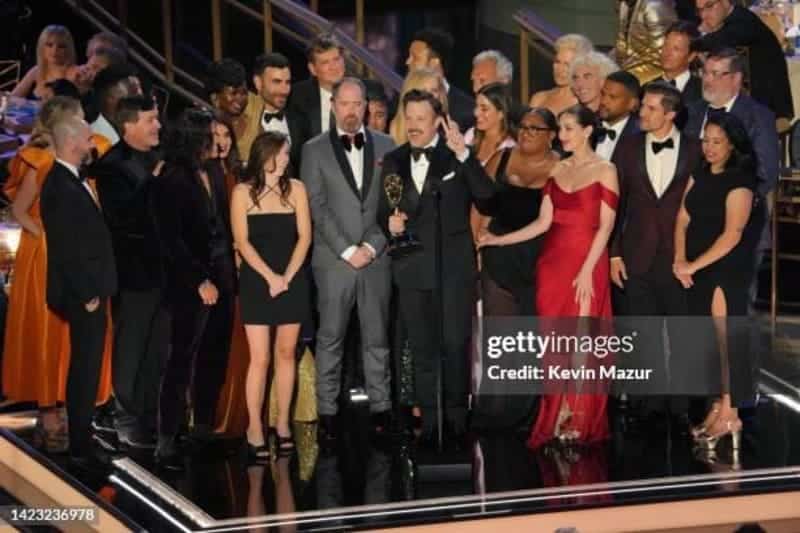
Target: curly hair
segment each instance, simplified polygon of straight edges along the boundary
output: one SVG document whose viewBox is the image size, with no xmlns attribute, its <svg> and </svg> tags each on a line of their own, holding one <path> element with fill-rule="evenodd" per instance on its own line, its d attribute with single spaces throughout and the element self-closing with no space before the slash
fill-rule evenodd
<svg viewBox="0 0 800 533">
<path fill-rule="evenodd" d="M 234 59 L 229 58 L 225 58 L 220 61 L 212 63 L 208 66 L 206 74 L 206 86 L 209 97 L 214 94 L 218 94 L 223 91 L 225 87 L 229 86 L 234 87 L 240 87 L 246 84 L 246 71 L 243 65 Z"/>
</svg>

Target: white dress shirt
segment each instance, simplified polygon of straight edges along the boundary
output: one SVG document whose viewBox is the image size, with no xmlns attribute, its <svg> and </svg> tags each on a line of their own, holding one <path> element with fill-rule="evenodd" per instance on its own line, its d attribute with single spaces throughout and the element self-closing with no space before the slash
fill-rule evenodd
<svg viewBox="0 0 800 533">
<path fill-rule="evenodd" d="M 609 161 L 614 153 L 615 148 L 621 137 L 623 131 L 630 119 L 630 115 L 613 125 L 603 122 L 603 127 L 616 132 L 616 137 L 612 140 L 607 134 L 602 142 L 598 143 L 595 152 L 603 159 Z"/>
<path fill-rule="evenodd" d="M 732 108 L 734 105 L 738 97 L 738 93 L 723 106 L 726 112 L 730 113 Z M 704 131 L 707 119 L 708 111 L 708 107 L 707 107 L 702 126 L 700 132 L 699 139 L 703 139 L 704 135 Z M 709 103 L 709 107 L 713 107 L 710 105 Z"/>
<path fill-rule="evenodd" d="M 90 126 L 91 132 L 102 135 L 111 142 L 112 146 L 118 143 L 120 139 L 120 137 L 113 125 L 106 119 L 102 112 Z"/>
<path fill-rule="evenodd" d="M 655 192 L 657 197 L 660 198 L 673 179 L 676 171 L 678 158 L 678 153 L 680 146 L 680 136 L 678 131 L 674 126 L 669 134 L 662 139 L 656 139 L 654 135 L 650 133 L 647 134 L 645 139 L 646 145 L 646 164 L 648 176 Z M 671 138 L 673 140 L 674 148 L 662 148 L 658 155 L 653 152 L 652 142 L 664 142 Z"/>
<path fill-rule="evenodd" d="M 276 118 L 273 118 L 267 122 L 264 115 L 265 113 L 269 113 L 271 112 L 263 108 L 261 120 L 261 127 L 264 132 L 278 132 L 286 136 L 291 146 L 291 137 L 285 109 L 283 111 L 283 117 L 280 121 Z"/>
<path fill-rule="evenodd" d="M 90 185 L 87 180 L 81 180 L 78 168 L 71 164 L 63 160 L 57 158 L 56 161 L 68 169 L 73 174 L 75 178 L 81 181 L 82 186 L 86 189 L 96 204 L 99 206 L 99 201 L 94 191 Z"/>
<path fill-rule="evenodd" d="M 430 164 L 430 162 L 425 154 L 422 154 L 416 162 L 412 156 L 410 156 L 411 164 L 411 173 L 414 184 L 418 193 L 421 194 L 423 189 Z M 425 146 L 423 148 L 435 147 L 439 141 L 438 132 L 431 141 Z"/>
<path fill-rule="evenodd" d="M 691 73 L 688 69 L 682 73 L 671 80 L 667 79 L 665 74 L 664 79 L 669 83 L 674 80 L 675 86 L 682 94 L 691 77 Z"/>
<path fill-rule="evenodd" d="M 345 154 L 349 164 L 358 190 L 362 191 L 363 183 L 364 148 L 358 149 L 354 144 L 349 151 L 345 150 Z M 340 257 L 346 261 L 350 259 L 357 249 L 358 245 L 351 245 L 342 252 Z M 370 251 L 373 259 L 376 255 L 375 249 L 368 243 L 361 243 Z M 365 128 L 362 126 L 358 132 L 365 136 L 364 142 L 367 143 Z M 337 134 L 340 136 L 349 134 L 337 127 Z"/>
<path fill-rule="evenodd" d="M 325 132 L 329 130 L 330 122 L 331 104 L 332 93 L 320 86 L 320 104 L 321 132 Z"/>
</svg>

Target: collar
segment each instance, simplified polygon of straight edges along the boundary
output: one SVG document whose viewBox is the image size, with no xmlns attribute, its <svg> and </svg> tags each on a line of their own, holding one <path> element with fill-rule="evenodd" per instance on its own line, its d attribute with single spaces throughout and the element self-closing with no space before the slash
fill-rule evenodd
<svg viewBox="0 0 800 533">
<path fill-rule="evenodd" d="M 65 161 L 59 158 L 56 158 L 56 161 L 65 167 L 70 170 L 70 172 L 75 176 L 73 177 L 79 178 L 79 172 L 77 167 L 72 164 Z"/>
<path fill-rule="evenodd" d="M 678 87 L 684 87 L 688 82 L 691 76 L 691 72 L 688 69 L 682 73 L 674 78 L 675 82 Z"/>
<path fill-rule="evenodd" d="M 439 139 L 439 135 L 437 132 L 434 137 L 424 148 L 432 147 L 436 147 L 438 145 Z"/>
<path fill-rule="evenodd" d="M 332 96 L 332 92 L 319 85 L 320 95 L 322 97 L 324 97 L 330 99 Z"/>
<path fill-rule="evenodd" d="M 622 131 L 623 131 L 627 124 L 630 119 L 630 115 L 628 115 L 623 119 L 619 120 L 616 124 L 612 125 L 603 120 L 603 125 L 605 128 L 614 130 L 617 134 L 616 140 L 618 140 Z"/>
<path fill-rule="evenodd" d="M 446 93 L 449 93 L 451 87 L 447 79 L 443 76 L 442 75 L 442 80 L 444 88 Z"/>
<path fill-rule="evenodd" d="M 726 103 L 724 107 L 726 111 L 726 112 L 730 112 L 735 103 L 737 99 L 739 94 L 737 93 Z"/>
<path fill-rule="evenodd" d="M 679 133 L 676 127 L 673 125 L 671 130 L 665 137 L 660 139 L 656 138 L 654 134 L 648 132 L 646 135 L 646 142 L 650 143 L 651 142 L 663 142 L 671 138 L 674 140 L 677 140 Z"/>
</svg>

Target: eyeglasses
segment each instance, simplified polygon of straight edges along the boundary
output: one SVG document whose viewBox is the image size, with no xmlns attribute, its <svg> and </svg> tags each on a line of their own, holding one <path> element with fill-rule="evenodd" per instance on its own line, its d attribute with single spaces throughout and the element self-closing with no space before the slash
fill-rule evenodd
<svg viewBox="0 0 800 533">
<path fill-rule="evenodd" d="M 526 132 L 533 134 L 539 132 L 545 132 L 554 131 L 547 127 L 531 126 L 519 125 L 519 133 Z"/>
<path fill-rule="evenodd" d="M 732 74 L 732 71 L 716 71 L 702 70 L 702 77 L 710 77 L 716 80 L 721 78 L 724 76 Z"/>
<path fill-rule="evenodd" d="M 704 12 L 709 11 L 714 8 L 718 3 L 719 5 L 720 0 L 713 0 L 709 2 L 702 6 L 697 6 L 696 10 L 698 14 L 702 14 Z"/>
</svg>

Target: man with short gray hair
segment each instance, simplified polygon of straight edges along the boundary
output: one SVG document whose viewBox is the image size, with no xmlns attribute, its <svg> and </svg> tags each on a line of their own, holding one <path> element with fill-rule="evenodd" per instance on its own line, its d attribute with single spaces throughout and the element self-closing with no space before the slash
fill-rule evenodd
<svg viewBox="0 0 800 533">
<path fill-rule="evenodd" d="M 593 51 L 576 57 L 570 65 L 570 74 L 571 86 L 579 102 L 596 113 L 600 107 L 601 91 L 607 76 L 613 72 L 620 70 L 617 64 L 607 56 L 599 52 Z"/>
<path fill-rule="evenodd" d="M 80 169 L 88 159 L 93 146 L 90 127 L 83 119 L 72 116 L 53 126 L 56 160 L 42 187 L 41 198 L 41 213 L 48 245 L 47 264 L 47 304 L 68 322 L 70 337 L 70 361 L 67 379 L 66 393 L 70 455 L 76 466 L 95 471 L 100 467 L 92 442 L 91 424 L 99 381 L 107 322 L 108 299 L 117 292 L 117 276 L 110 232 L 103 217 L 96 194 Z"/>
<path fill-rule="evenodd" d="M 357 307 L 365 379 L 373 426 L 378 431 L 388 431 L 390 422 L 391 392 L 389 377 L 389 352 L 388 331 L 389 303 L 391 294 L 389 260 L 385 252 L 387 240 L 376 218 L 379 199 L 384 193 L 380 179 L 381 163 L 385 153 L 395 147 L 389 136 L 365 129 L 366 89 L 361 79 L 346 77 L 333 86 L 331 107 L 336 122 L 330 129 L 307 142 L 302 151 L 303 180 L 307 187 L 314 226 L 313 273 L 318 292 L 319 326 L 317 332 L 316 366 L 317 370 L 317 399 L 320 422 L 320 436 L 323 443 L 331 443 L 336 437 L 337 402 L 341 387 L 342 361 L 348 323 L 353 307 Z"/>
<path fill-rule="evenodd" d="M 473 59 L 471 76 L 473 93 L 477 93 L 481 88 L 488 84 L 498 82 L 506 85 L 510 85 L 513 79 L 513 65 L 507 57 L 497 50 L 485 50 L 476 55 Z"/>
</svg>

